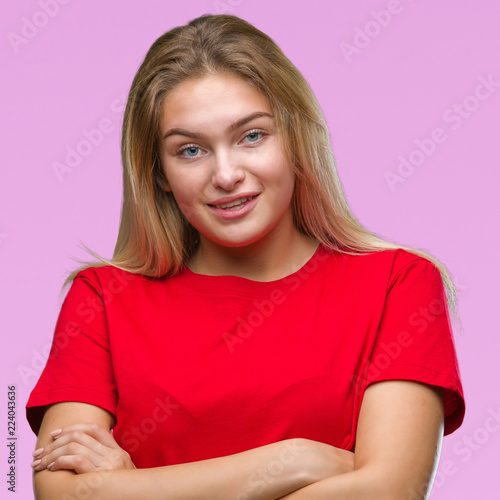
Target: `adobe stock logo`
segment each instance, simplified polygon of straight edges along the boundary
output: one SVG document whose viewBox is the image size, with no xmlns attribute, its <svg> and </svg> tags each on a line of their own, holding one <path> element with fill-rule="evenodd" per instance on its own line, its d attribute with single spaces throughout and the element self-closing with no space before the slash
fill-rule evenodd
<svg viewBox="0 0 500 500">
<path fill-rule="evenodd" d="M 156 433 L 157 429 L 178 409 L 182 406 L 170 400 L 170 395 L 163 398 L 158 397 L 154 400 L 156 404 L 150 416 L 143 418 L 139 424 L 130 427 L 127 431 L 123 432 L 120 438 L 120 445 L 124 447 L 130 454 L 138 450 L 140 445 Z"/>
<path fill-rule="evenodd" d="M 281 288 L 276 288 L 269 293 L 268 298 L 253 301 L 253 307 L 245 317 L 239 316 L 236 321 L 233 331 L 225 331 L 222 336 L 230 353 L 233 354 L 238 346 L 242 344 L 249 338 L 265 323 L 265 321 L 273 315 L 276 309 L 286 302 L 288 295 Z M 298 290 L 310 277 L 316 273 L 319 267 L 319 263 L 328 259 L 328 255 L 315 254 L 301 269 L 286 277 L 282 281 L 291 293 Z"/>
<path fill-rule="evenodd" d="M 493 448 L 497 443 L 490 443 L 491 440 L 498 440 L 498 436 L 500 429 L 500 407 L 489 407 L 480 424 L 470 433 L 461 436 L 460 440 L 453 445 L 452 450 L 455 458 L 449 458 L 441 462 L 434 478 L 433 489 L 438 490 L 446 486 L 450 478 L 463 471 L 464 466 L 460 465 L 468 462 L 489 445 Z M 433 477 L 428 477 L 417 489 L 411 488 L 409 492 L 408 500 L 420 500 L 428 489 L 428 483 Z"/>
<path fill-rule="evenodd" d="M 62 161 L 52 161 L 52 168 L 59 182 L 63 182 L 65 176 L 73 172 L 84 160 L 88 156 L 105 141 L 105 137 L 114 132 L 116 128 L 111 118 L 103 117 L 99 121 L 96 127 L 88 129 L 82 129 L 80 140 L 73 145 L 66 144 L 64 158 Z M 110 106 L 110 111 L 115 114 L 121 114 L 125 108 L 126 102 L 126 97 L 123 93 L 120 98 L 114 99 Z"/>
<path fill-rule="evenodd" d="M 472 93 L 468 95 L 445 110 L 442 114 L 442 120 L 449 128 L 448 132 L 444 127 L 437 127 L 433 129 L 431 133 L 424 137 L 415 139 L 414 143 L 417 147 L 405 155 L 399 155 L 396 169 L 385 171 L 384 176 L 390 190 L 394 192 L 398 185 L 402 184 L 415 173 L 417 167 L 422 166 L 436 151 L 439 145 L 447 141 L 450 136 L 450 132 L 457 130 L 475 113 L 486 100 L 490 99 L 500 85 L 500 82 L 495 80 L 491 73 L 488 77 L 478 76 L 478 83 Z"/>
<path fill-rule="evenodd" d="M 372 19 L 365 23 L 363 27 L 357 26 L 354 29 L 354 34 L 352 43 L 342 41 L 339 46 L 347 62 L 350 64 L 354 57 L 358 55 L 372 43 L 372 40 L 379 36 L 383 30 L 389 26 L 395 16 L 403 12 L 404 7 L 399 0 L 390 0 L 387 4 L 386 9 L 382 9 L 378 11 L 371 10 L 371 15 Z"/>
<path fill-rule="evenodd" d="M 213 3 L 214 8 L 217 14 L 234 14 L 235 8 L 239 6 L 242 2 L 242 0 L 214 0 Z"/>
<path fill-rule="evenodd" d="M 363 393 L 368 381 L 378 380 L 380 375 L 394 364 L 398 364 L 398 359 L 404 354 L 413 343 L 416 337 L 414 333 L 421 334 L 426 331 L 430 324 L 434 322 L 439 316 L 445 313 L 447 306 L 441 299 L 434 298 L 425 306 L 420 306 L 408 316 L 409 331 L 401 330 L 397 335 L 396 339 L 387 343 L 382 341 L 377 350 L 373 352 L 371 357 L 363 360 L 360 368 L 359 373 L 354 373 L 351 377 L 351 382 L 354 389 L 357 393 Z"/>
<path fill-rule="evenodd" d="M 245 491 L 237 496 L 237 500 L 249 500 L 257 497 L 261 497 L 264 491 L 290 468 L 291 464 L 297 459 L 302 451 L 308 450 L 302 443 L 300 438 L 292 439 L 284 440 L 282 444 L 282 450 L 277 458 L 261 466 L 258 471 L 253 473 L 248 479 L 247 483 L 244 488 Z"/>
<path fill-rule="evenodd" d="M 130 282 L 136 278 L 134 274 L 112 270 L 113 277 L 108 282 L 106 287 L 101 288 L 101 299 L 96 295 L 88 298 L 77 305 L 75 309 L 76 314 L 75 321 L 71 320 L 56 323 L 55 332 L 47 334 L 48 340 L 41 348 L 35 348 L 31 349 L 32 355 L 29 366 L 20 363 L 17 367 L 18 373 L 25 385 L 29 387 L 36 382 L 43 370 L 49 358 L 54 359 L 67 348 L 73 338 L 78 337 L 81 333 L 85 334 L 82 330 L 89 326 L 96 316 L 121 293 L 127 288 Z"/>
<path fill-rule="evenodd" d="M 37 3 L 41 8 L 29 17 L 24 16 L 21 20 L 22 22 L 20 32 L 20 34 L 13 32 L 8 32 L 7 37 L 15 53 L 19 53 L 21 45 L 26 45 L 31 40 L 37 36 L 41 29 L 48 25 L 50 19 L 55 17 L 60 12 L 60 6 L 68 4 L 70 0 L 41 0 Z"/>
</svg>

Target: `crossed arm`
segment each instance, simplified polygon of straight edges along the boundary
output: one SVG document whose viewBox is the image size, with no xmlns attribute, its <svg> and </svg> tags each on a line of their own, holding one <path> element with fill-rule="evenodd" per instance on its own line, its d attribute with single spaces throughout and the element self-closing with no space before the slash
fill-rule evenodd
<svg viewBox="0 0 500 500">
<path fill-rule="evenodd" d="M 38 437 L 37 448 L 42 448 L 34 473 L 34 489 L 37 500 L 70 500 L 86 498 L 114 500 L 186 500 L 190 499 L 247 500 L 355 500 L 422 500 L 428 497 L 437 466 L 442 442 L 444 417 L 441 389 L 411 381 L 388 381 L 372 384 L 366 389 L 361 407 L 356 435 L 356 448 L 354 453 L 311 440 L 299 438 L 282 441 L 228 456 L 184 464 L 137 470 L 126 452 L 117 445 L 109 431 L 113 424 L 112 416 L 101 408 L 81 403 L 61 403 L 48 407 Z M 268 466 L 277 460 L 280 464 L 280 474 L 268 475 Z M 57 429 L 63 429 L 55 438 L 49 433 Z"/>
</svg>

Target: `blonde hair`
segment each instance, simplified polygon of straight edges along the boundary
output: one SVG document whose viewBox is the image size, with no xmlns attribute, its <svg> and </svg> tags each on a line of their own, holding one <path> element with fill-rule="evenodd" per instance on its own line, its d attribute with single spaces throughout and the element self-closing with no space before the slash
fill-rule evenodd
<svg viewBox="0 0 500 500">
<path fill-rule="evenodd" d="M 69 284 L 81 269 L 109 265 L 134 273 L 155 277 L 175 275 L 193 252 L 198 242 L 198 234 L 181 212 L 171 193 L 161 189 L 165 182 L 159 159 L 160 122 L 162 101 L 173 88 L 189 79 L 201 78 L 213 74 L 228 74 L 243 78 L 267 98 L 275 115 L 277 127 L 296 177 L 295 190 L 292 201 L 295 226 L 303 233 L 315 238 L 327 247 L 348 254 L 361 254 L 401 248 L 431 261 L 440 272 L 447 294 L 448 305 L 456 307 L 457 291 L 444 265 L 428 252 L 388 242 L 362 227 L 349 208 L 337 172 L 324 116 L 311 89 L 304 78 L 271 38 L 240 18 L 229 15 L 207 15 L 195 19 L 186 25 L 174 28 L 157 39 L 150 48 L 132 83 L 124 115 L 122 140 L 123 184 L 123 203 L 118 237 L 112 260 L 108 261 L 83 245 L 86 250 L 101 262 L 87 263 L 69 275 L 64 284 Z"/>
</svg>

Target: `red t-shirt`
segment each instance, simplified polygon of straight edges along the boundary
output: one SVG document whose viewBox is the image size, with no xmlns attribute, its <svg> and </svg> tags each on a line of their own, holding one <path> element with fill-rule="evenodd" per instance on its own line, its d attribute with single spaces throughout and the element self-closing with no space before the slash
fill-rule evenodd
<svg viewBox="0 0 500 500">
<path fill-rule="evenodd" d="M 239 277 L 198 275 L 185 268 L 175 277 L 155 279 L 122 271 L 111 266 L 89 268 L 78 273 L 66 295 L 55 329 L 54 343 L 47 364 L 27 403 L 27 419 L 37 434 L 45 405 L 66 401 L 79 401 L 103 407 L 115 416 L 114 438 L 130 455 L 138 468 L 177 464 L 223 456 L 294 437 L 308 438 L 349 450 L 354 450 L 356 426 L 364 389 L 372 382 L 393 379 L 412 380 L 444 387 L 445 435 L 461 426 L 465 406 L 443 284 L 438 270 L 429 261 L 404 250 L 389 250 L 354 256 L 328 251 L 321 246 L 303 268 L 283 279 L 270 282 L 258 282 Z"/>
</svg>

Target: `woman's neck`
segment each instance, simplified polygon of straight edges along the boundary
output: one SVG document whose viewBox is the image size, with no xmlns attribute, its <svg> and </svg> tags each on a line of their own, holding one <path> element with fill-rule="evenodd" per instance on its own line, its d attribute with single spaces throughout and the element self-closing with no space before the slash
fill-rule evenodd
<svg viewBox="0 0 500 500">
<path fill-rule="evenodd" d="M 301 233 L 295 229 L 288 235 L 274 235 L 268 240 L 264 238 L 252 244 L 241 247 L 226 247 L 215 243 L 202 237 L 199 246 L 187 263 L 188 268 L 194 273 L 215 276 L 228 275 L 237 276 L 261 282 L 273 281 L 287 276 L 299 270 L 314 254 L 318 246 L 318 241 Z"/>
</svg>

